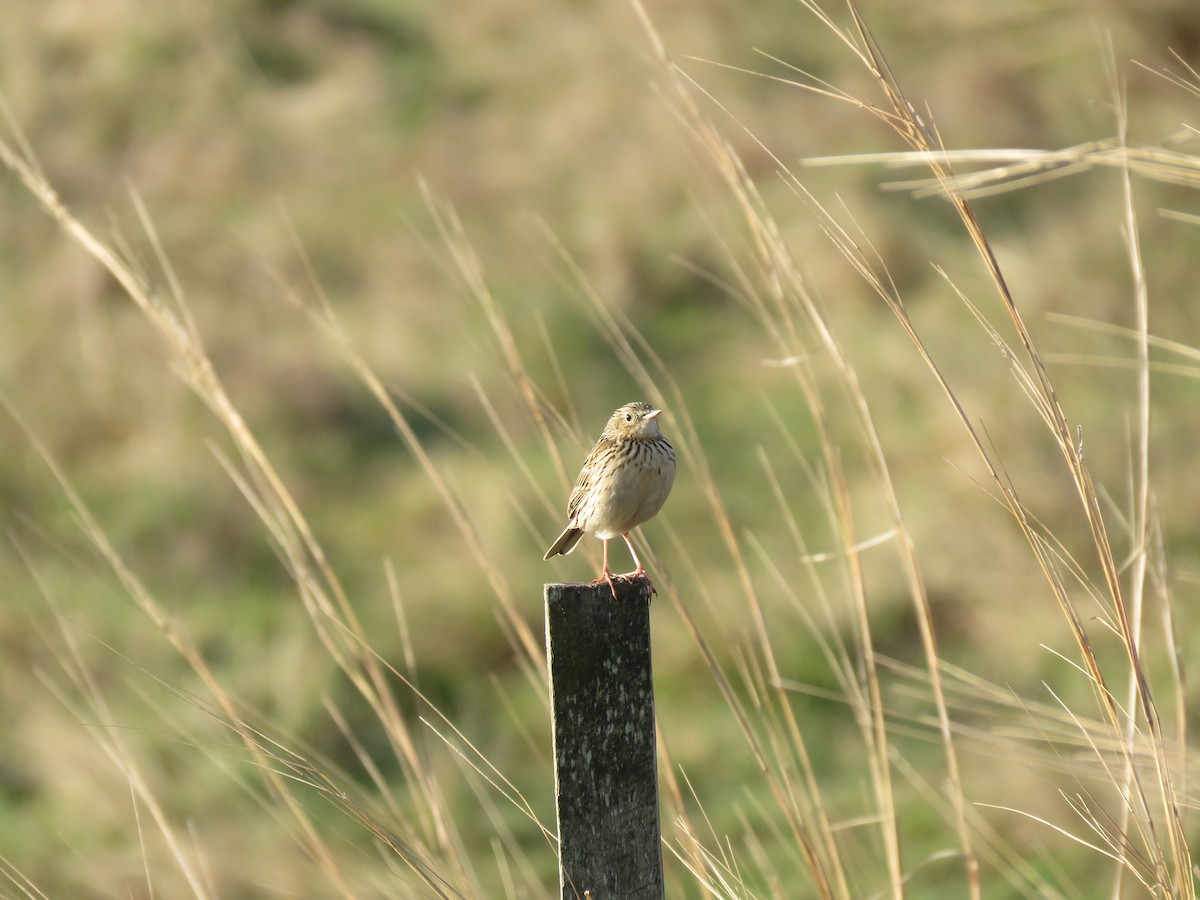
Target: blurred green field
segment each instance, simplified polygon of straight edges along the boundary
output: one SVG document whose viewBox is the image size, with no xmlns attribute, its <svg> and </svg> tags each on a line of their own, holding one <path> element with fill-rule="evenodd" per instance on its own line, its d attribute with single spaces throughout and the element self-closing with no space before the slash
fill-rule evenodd
<svg viewBox="0 0 1200 900">
<path fill-rule="evenodd" d="M 1062 452 L 1013 370 L 1033 371 L 978 253 L 951 204 L 896 183 L 930 178 L 928 166 L 887 167 L 853 157 L 910 149 L 872 112 L 787 82 L 815 80 L 885 109 L 880 84 L 803 2 L 648 3 L 647 12 L 677 71 L 663 64 L 631 4 L 420 3 L 402 0 L 227 0 L 209 5 L 68 0 L 0 9 L 0 82 L 9 148 L 28 147 L 59 201 L 127 264 L 154 305 L 142 309 L 7 165 L 0 186 L 0 696 L 9 735 L 0 750 L 0 895 L 94 897 L 552 896 L 558 883 L 552 844 L 506 792 L 554 828 L 549 721 L 538 662 L 542 582 L 595 577 L 600 542 L 552 564 L 540 558 L 558 530 L 570 480 L 613 407 L 657 390 L 682 464 L 666 510 L 644 529 L 661 593 L 653 613 L 669 897 L 821 897 L 795 834 L 830 835 L 817 855 L 836 872 L 830 896 L 970 897 L 961 830 L 968 830 L 983 897 L 1111 897 L 1124 859 L 1122 895 L 1195 896 L 1186 844 L 1196 838 L 1190 663 L 1200 651 L 1191 604 L 1200 581 L 1196 480 L 1200 123 L 1200 7 L 1178 2 L 866 2 L 861 10 L 899 85 L 947 149 L 1063 149 L 1117 137 L 1121 96 L 1134 155 L 1078 156 L 1061 177 L 971 200 L 1095 483 L 1123 595 L 1136 620 L 1162 737 L 1137 713 L 1136 764 L 1149 798 L 1121 825 L 1122 747 L 1044 572 L 915 343 L 829 235 L 839 227 L 889 285 L 1043 542 L 1123 712 L 1132 675 L 1091 531 Z M 940 734 L 922 627 L 937 636 L 957 775 Z M 701 127 L 711 120 L 762 203 L 732 187 Z M 229 426 L 187 348 L 200 347 L 247 432 Z M 312 532 L 308 542 L 245 438 L 251 432 Z M 1137 288 L 1148 296 L 1149 365 L 1138 366 Z M 1122 174 L 1129 170 L 1141 276 L 1131 262 Z M 1139 456 L 1141 390 L 1149 391 L 1146 476 Z M 404 419 L 400 430 L 363 373 L 376 375 Z M 876 659 L 881 706 L 869 703 Z"/>
</svg>

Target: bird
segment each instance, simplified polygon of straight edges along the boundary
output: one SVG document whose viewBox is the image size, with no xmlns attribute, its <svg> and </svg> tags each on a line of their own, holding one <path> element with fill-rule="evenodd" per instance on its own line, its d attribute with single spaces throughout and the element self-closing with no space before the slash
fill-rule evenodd
<svg viewBox="0 0 1200 900">
<path fill-rule="evenodd" d="M 571 553 L 585 534 L 590 533 L 603 541 L 602 574 L 592 584 L 608 583 L 616 600 L 615 581 L 643 578 L 655 589 L 629 538 L 629 531 L 651 519 L 661 510 L 673 486 L 676 468 L 674 449 L 661 432 L 658 418 L 662 411 L 645 402 L 626 403 L 611 415 L 599 439 L 585 460 L 567 504 L 568 524 L 544 555 L 544 560 Z M 624 539 L 636 566 L 633 572 L 616 575 L 609 569 L 608 542 L 618 536 Z"/>
</svg>

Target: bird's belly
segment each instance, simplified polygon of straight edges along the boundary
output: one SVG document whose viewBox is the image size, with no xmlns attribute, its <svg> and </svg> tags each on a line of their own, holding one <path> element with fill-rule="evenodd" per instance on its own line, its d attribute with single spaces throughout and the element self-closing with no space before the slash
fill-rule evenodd
<svg viewBox="0 0 1200 900">
<path fill-rule="evenodd" d="M 590 524 L 589 530 L 601 539 L 610 539 L 626 533 L 656 515 L 663 506 L 672 487 L 674 476 L 674 465 L 664 464 L 645 467 L 639 471 L 631 472 L 597 496 L 589 516 Z"/>
</svg>

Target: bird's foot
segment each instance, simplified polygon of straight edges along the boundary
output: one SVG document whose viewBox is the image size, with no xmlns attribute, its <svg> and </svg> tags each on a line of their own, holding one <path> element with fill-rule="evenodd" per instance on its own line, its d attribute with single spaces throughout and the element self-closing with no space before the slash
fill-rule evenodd
<svg viewBox="0 0 1200 900">
<path fill-rule="evenodd" d="M 633 581 L 639 579 L 644 579 L 650 589 L 652 597 L 657 594 L 656 588 L 643 566 L 639 563 L 638 567 L 632 572 L 615 575 L 616 579 L 624 581 Z"/>
<path fill-rule="evenodd" d="M 603 583 L 608 584 L 615 600 L 617 600 L 616 581 L 631 582 L 642 578 L 649 588 L 652 596 L 657 594 L 656 588 L 645 569 L 640 565 L 633 572 L 617 574 L 606 568 L 601 576 L 591 583 L 594 587 Z"/>
<path fill-rule="evenodd" d="M 617 601 L 617 596 L 615 582 L 618 579 L 624 580 L 627 576 L 619 575 L 615 575 L 606 565 L 600 577 L 592 582 L 591 585 L 596 586 L 606 582 L 612 592 L 614 601 Z"/>
</svg>

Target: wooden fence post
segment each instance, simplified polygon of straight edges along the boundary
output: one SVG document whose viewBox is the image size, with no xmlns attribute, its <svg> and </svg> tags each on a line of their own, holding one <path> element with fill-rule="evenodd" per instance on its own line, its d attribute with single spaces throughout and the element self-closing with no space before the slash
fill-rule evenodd
<svg viewBox="0 0 1200 900">
<path fill-rule="evenodd" d="M 616 600 L 607 584 L 546 584 L 545 589 L 546 625 L 553 735 L 562 900 L 634 898 L 660 900 L 664 895 L 659 809 L 649 613 L 650 585 L 640 581 L 618 583 Z"/>
</svg>

